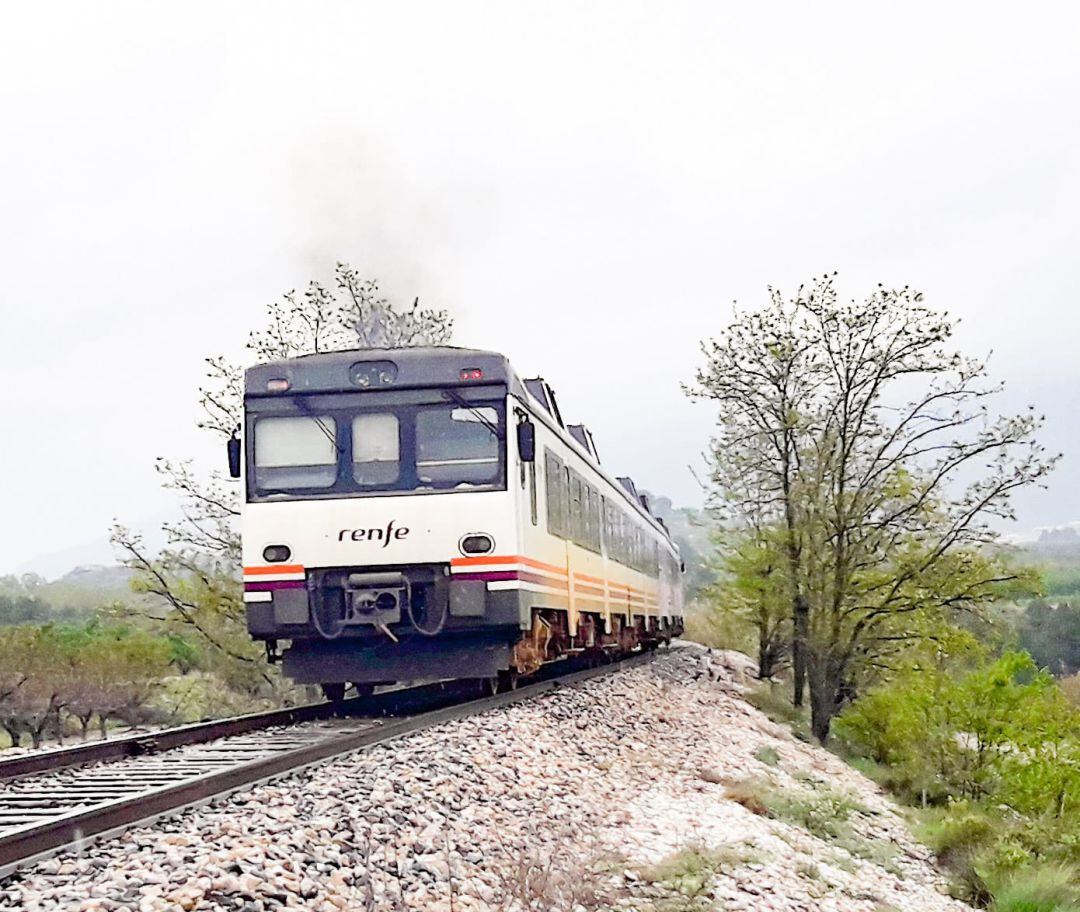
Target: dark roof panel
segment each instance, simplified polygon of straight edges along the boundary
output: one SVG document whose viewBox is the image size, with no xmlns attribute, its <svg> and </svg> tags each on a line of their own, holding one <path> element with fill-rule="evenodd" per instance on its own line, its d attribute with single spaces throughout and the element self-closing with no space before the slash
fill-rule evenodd
<svg viewBox="0 0 1080 912">
<path fill-rule="evenodd" d="M 357 390 L 360 386 L 354 382 L 354 366 L 366 362 L 392 362 L 396 376 L 386 388 L 469 385 L 480 379 L 486 383 L 504 383 L 517 388 L 519 384 L 505 356 L 494 352 L 444 346 L 425 346 L 408 348 L 351 350 L 307 355 L 254 366 L 245 372 L 245 394 L 262 395 L 268 392 L 267 383 L 272 380 L 288 380 L 290 392 L 337 392 Z M 463 380 L 462 371 L 480 371 L 480 377 Z"/>
</svg>

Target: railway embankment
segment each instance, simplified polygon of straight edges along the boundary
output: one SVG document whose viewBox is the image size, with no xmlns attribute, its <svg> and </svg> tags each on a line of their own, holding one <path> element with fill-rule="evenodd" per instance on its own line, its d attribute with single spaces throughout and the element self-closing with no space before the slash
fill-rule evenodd
<svg viewBox="0 0 1080 912">
<path fill-rule="evenodd" d="M 633 909 L 666 912 L 699 909 L 865 912 L 959 910 L 968 908 L 944 895 L 944 880 L 880 789 L 830 753 L 796 739 L 742 699 L 738 671 L 714 662 L 718 675 L 703 674 L 699 652 L 688 648 L 660 656 L 652 663 L 445 724 L 320 765 L 41 862 L 0 885 L 0 909 L 155 910 L 433 910 L 461 912 L 520 909 L 567 910 Z"/>
</svg>

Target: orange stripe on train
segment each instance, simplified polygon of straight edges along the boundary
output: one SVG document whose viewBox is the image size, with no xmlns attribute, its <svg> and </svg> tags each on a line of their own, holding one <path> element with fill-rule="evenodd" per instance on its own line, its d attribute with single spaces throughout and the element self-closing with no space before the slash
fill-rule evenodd
<svg viewBox="0 0 1080 912">
<path fill-rule="evenodd" d="M 452 567 L 499 565 L 518 563 L 537 568 L 551 571 L 566 576 L 567 568 L 549 564 L 521 555 L 507 555 L 497 556 L 485 556 L 454 558 L 450 562 Z"/>
<path fill-rule="evenodd" d="M 244 575 L 265 575 L 288 574 L 297 574 L 306 572 L 304 565 L 283 565 L 243 567 L 243 571 Z"/>
</svg>

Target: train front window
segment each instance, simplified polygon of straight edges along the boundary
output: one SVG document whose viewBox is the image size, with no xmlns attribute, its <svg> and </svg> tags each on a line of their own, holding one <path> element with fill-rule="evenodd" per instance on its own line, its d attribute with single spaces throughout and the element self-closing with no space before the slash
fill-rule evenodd
<svg viewBox="0 0 1080 912">
<path fill-rule="evenodd" d="M 498 478 L 500 470 L 499 414 L 493 407 L 458 406 L 420 409 L 416 417 L 416 469 L 420 485 L 441 488 L 490 484 Z"/>
<path fill-rule="evenodd" d="M 400 430 L 398 417 L 391 413 L 369 413 L 354 417 L 352 424 L 353 477 L 356 483 L 367 486 L 389 484 L 397 481 L 400 474 Z"/>
<path fill-rule="evenodd" d="M 337 478 L 338 450 L 334 419 L 326 414 L 298 417 L 268 417 L 257 420 L 255 424 L 255 478 L 259 489 L 318 489 L 331 487 Z"/>
<path fill-rule="evenodd" d="M 374 392 L 344 396 L 277 397 L 248 406 L 249 496 L 252 501 L 338 497 L 354 497 L 395 493 L 500 490 L 506 485 L 505 400 L 468 391 L 421 390 L 395 393 Z"/>
</svg>

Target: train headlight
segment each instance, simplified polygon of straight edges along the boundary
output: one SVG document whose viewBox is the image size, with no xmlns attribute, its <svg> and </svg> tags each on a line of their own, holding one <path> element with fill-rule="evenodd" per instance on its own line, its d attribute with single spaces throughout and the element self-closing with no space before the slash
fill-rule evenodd
<svg viewBox="0 0 1080 912">
<path fill-rule="evenodd" d="M 264 548 L 263 555 L 264 559 L 270 563 L 283 562 L 288 560 L 291 556 L 291 551 L 289 547 L 284 545 L 271 545 Z"/>
<path fill-rule="evenodd" d="M 459 550 L 466 555 L 479 555 L 491 553 L 494 549 L 494 542 L 491 536 L 484 533 L 470 533 L 462 538 L 459 543 Z"/>
</svg>

